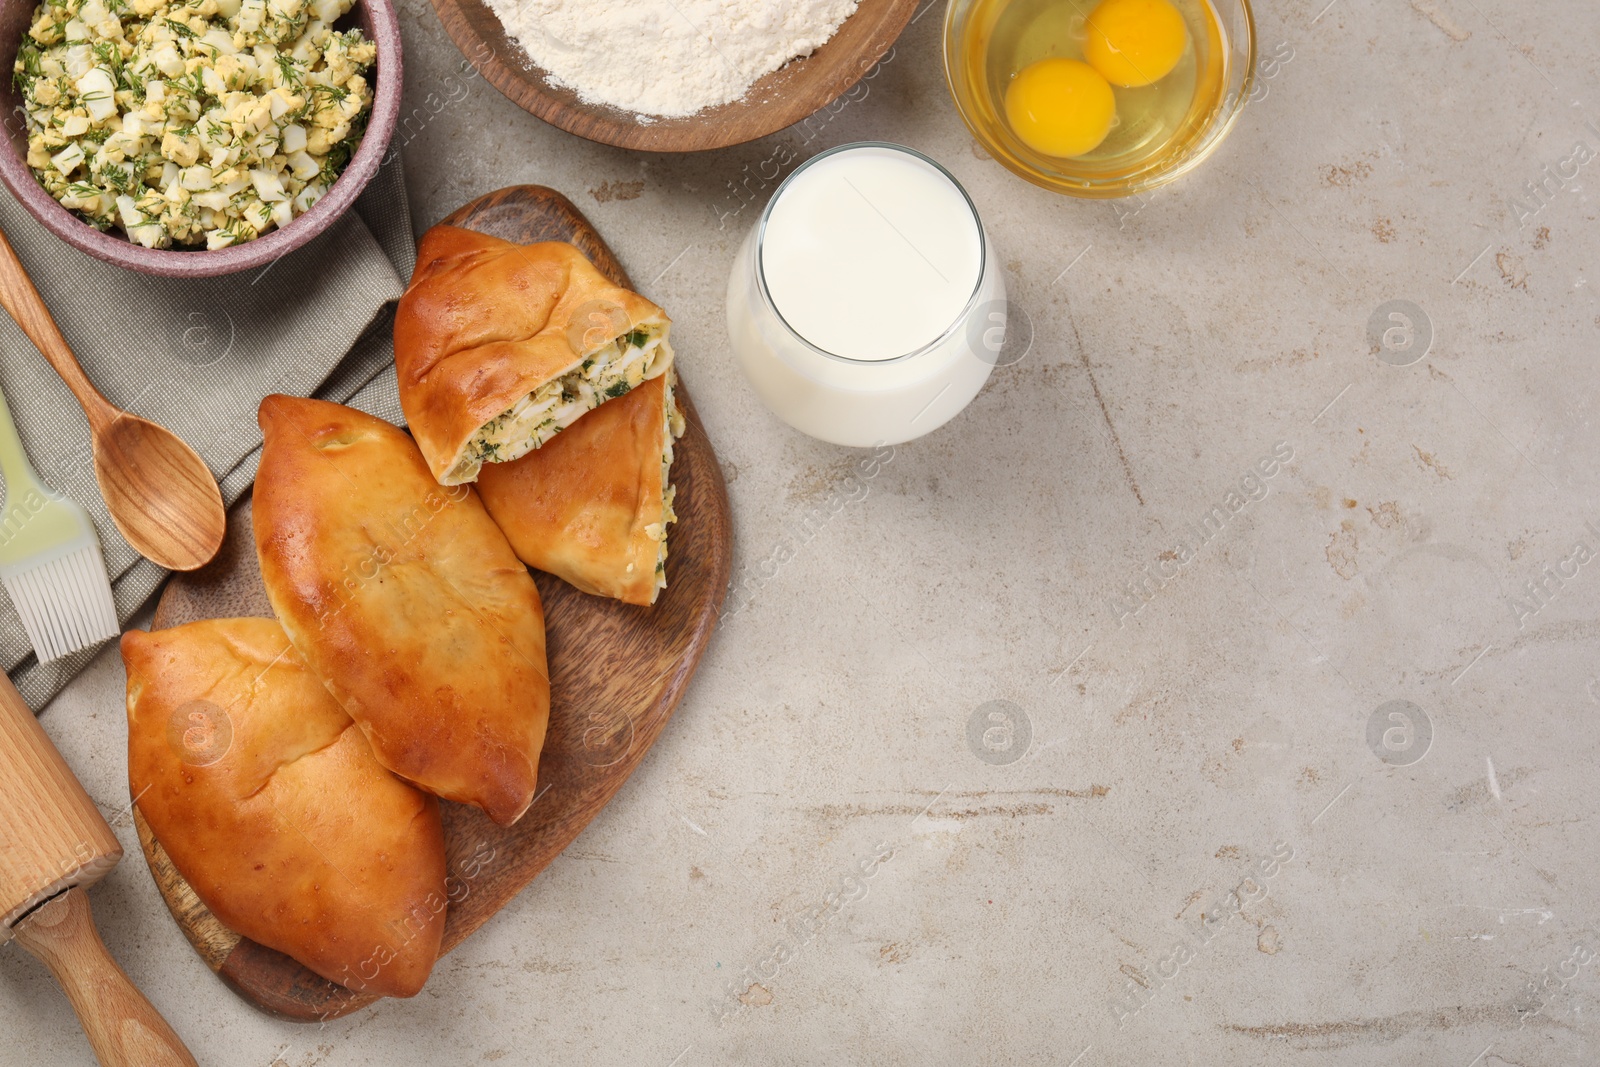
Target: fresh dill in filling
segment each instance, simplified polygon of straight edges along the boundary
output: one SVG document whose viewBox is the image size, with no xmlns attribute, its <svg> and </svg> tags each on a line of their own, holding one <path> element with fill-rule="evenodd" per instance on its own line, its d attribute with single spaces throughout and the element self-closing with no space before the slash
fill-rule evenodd
<svg viewBox="0 0 1600 1067">
<path fill-rule="evenodd" d="M 666 527 L 678 519 L 674 509 L 676 488 L 670 481 L 670 469 L 674 454 L 674 441 L 685 432 L 685 420 L 675 404 L 673 373 L 669 371 L 669 379 L 666 385 L 665 419 L 661 468 L 663 511 L 661 522 L 645 526 L 645 535 L 658 543 L 658 553 L 655 569 L 655 591 L 658 592 L 666 586 L 665 565 L 668 551 Z"/>
<path fill-rule="evenodd" d="M 98 230 L 122 230 L 130 240 L 151 248 L 200 247 L 214 250 L 249 241 L 306 213 L 333 185 L 361 142 L 371 112 L 376 45 L 356 29 L 334 30 L 354 0 L 42 0 L 20 42 L 12 81 L 22 100 L 16 111 L 27 133 L 27 163 L 45 190 Z"/>
<path fill-rule="evenodd" d="M 642 324 L 586 356 L 578 365 L 523 397 L 509 409 L 484 424 L 468 443 L 450 477 L 469 481 L 484 462 L 510 462 L 539 447 L 591 409 L 623 395 L 654 374 L 663 361 L 671 360 L 671 350 L 664 325 Z"/>
</svg>

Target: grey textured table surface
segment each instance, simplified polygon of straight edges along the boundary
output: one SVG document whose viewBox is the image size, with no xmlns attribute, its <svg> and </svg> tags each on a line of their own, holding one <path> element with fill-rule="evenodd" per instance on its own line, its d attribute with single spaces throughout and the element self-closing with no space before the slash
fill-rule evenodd
<svg viewBox="0 0 1600 1067">
<path fill-rule="evenodd" d="M 272 1021 L 240 1002 L 193 955 L 156 895 L 125 814 L 115 821 L 130 856 L 93 896 L 106 941 L 206 1065 L 886 1063 L 1579 1065 L 1596 1062 L 1600 978 L 1595 773 L 1600 730 L 1600 516 L 1595 355 L 1600 308 L 1588 279 L 1600 246 L 1588 159 L 1600 149 L 1596 59 L 1600 8 L 1573 0 L 1298 0 L 1258 11 L 1265 87 L 1216 159 L 1143 203 L 1075 203 L 1025 185 L 973 150 L 941 83 L 938 5 L 914 23 L 861 100 L 760 144 L 692 157 L 657 158 L 591 145 L 546 127 L 470 77 L 429 8 L 407 0 L 408 166 L 418 232 L 472 196 L 515 182 L 546 182 L 577 200 L 675 322 L 682 364 L 726 469 L 746 583 L 673 724 L 615 803 L 516 902 L 438 967 L 424 993 L 318 1029 Z M 804 439 L 763 410 L 732 364 L 723 329 L 723 289 L 737 242 L 768 194 L 774 157 L 864 138 L 898 139 L 943 160 L 969 188 L 1002 251 L 1014 300 L 1031 317 L 1033 344 L 957 420 L 861 476 L 859 454 Z M 109 815 L 126 801 L 121 664 L 110 651 L 46 710 L 43 722 Z M 44 970 L 14 947 L 0 954 L 0 1064 L 88 1064 L 88 1047 Z M 1376 351 L 1368 323 L 1388 301 L 1411 301 L 1410 325 L 1382 314 Z"/>
</svg>

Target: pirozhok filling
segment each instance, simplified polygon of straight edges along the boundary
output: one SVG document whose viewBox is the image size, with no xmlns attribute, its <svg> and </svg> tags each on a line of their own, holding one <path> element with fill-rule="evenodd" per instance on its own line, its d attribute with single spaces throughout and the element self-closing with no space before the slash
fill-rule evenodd
<svg viewBox="0 0 1600 1067">
<path fill-rule="evenodd" d="M 450 484 L 473 479 L 484 462 L 510 462 L 543 445 L 584 414 L 608 400 L 618 398 L 651 376 L 659 361 L 671 359 L 672 350 L 661 327 L 646 324 L 620 336 L 587 356 L 565 373 L 539 387 L 479 429 L 446 479 Z"/>
<path fill-rule="evenodd" d="M 645 526 L 645 535 L 658 543 L 658 557 L 656 562 L 654 591 L 657 595 L 666 586 L 665 563 L 667 556 L 667 525 L 678 520 L 674 508 L 676 489 L 670 482 L 670 469 L 673 459 L 674 441 L 685 432 L 685 420 L 675 405 L 673 371 L 668 371 L 669 379 L 666 386 L 664 441 L 661 471 L 663 491 L 663 514 L 660 522 Z"/>
</svg>

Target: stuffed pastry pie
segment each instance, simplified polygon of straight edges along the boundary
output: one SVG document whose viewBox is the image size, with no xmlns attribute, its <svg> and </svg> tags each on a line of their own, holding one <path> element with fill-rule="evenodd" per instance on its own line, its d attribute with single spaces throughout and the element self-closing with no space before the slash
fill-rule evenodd
<svg viewBox="0 0 1600 1067">
<path fill-rule="evenodd" d="M 542 606 L 531 576 L 469 486 L 441 488 L 408 435 L 381 419 L 341 405 L 274 395 L 264 399 L 258 416 L 265 440 L 253 501 L 254 532 L 264 584 L 273 608 L 299 653 L 363 730 L 382 765 L 437 796 L 479 806 L 503 826 L 515 822 L 532 801 L 550 700 Z"/>
<path fill-rule="evenodd" d="M 289 955 L 320 975 L 355 991 L 407 997 L 419 992 L 438 956 L 446 911 L 446 858 L 438 802 L 381 767 L 361 731 L 299 658 L 279 624 L 267 618 L 209 620 L 151 633 L 130 630 L 120 641 L 127 674 L 130 788 L 142 814 L 178 870 L 221 923 L 245 937 Z"/>
<path fill-rule="evenodd" d="M 547 445 L 514 461 L 483 467 L 477 485 L 484 503 L 524 563 L 562 578 L 585 592 L 640 605 L 652 605 L 666 582 L 667 526 L 676 519 L 670 473 L 674 439 L 682 434 L 685 424 L 673 401 L 673 372 L 669 371 L 589 414 Z"/>
<path fill-rule="evenodd" d="M 398 306 L 393 334 L 400 399 L 408 423 L 438 482 L 448 486 L 474 480 L 483 464 L 513 460 L 539 447 L 594 408 L 663 373 L 671 362 L 670 321 L 662 309 L 639 295 L 611 284 L 575 247 L 562 241 L 522 245 L 443 224 L 424 235 L 412 279 Z"/>
</svg>

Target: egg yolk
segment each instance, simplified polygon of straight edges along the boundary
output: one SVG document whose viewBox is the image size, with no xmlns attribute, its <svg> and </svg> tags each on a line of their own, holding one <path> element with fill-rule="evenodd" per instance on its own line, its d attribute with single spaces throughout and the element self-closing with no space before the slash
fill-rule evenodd
<svg viewBox="0 0 1600 1067">
<path fill-rule="evenodd" d="M 1115 96 L 1106 79 L 1084 62 L 1060 57 L 1038 61 L 1021 70 L 1008 86 L 1005 98 L 1006 117 L 1012 129 L 1028 146 L 1045 155 L 1068 158 L 1084 155 L 1099 145 L 1110 131 L 1115 117 Z"/>
<path fill-rule="evenodd" d="M 1124 87 L 1137 87 L 1152 84 L 1172 71 L 1183 54 L 1188 42 L 1188 33 L 1182 14 L 1167 0 L 1103 0 L 1086 19 L 1086 37 L 1083 48 L 1085 59 L 1111 83 Z"/>
</svg>

